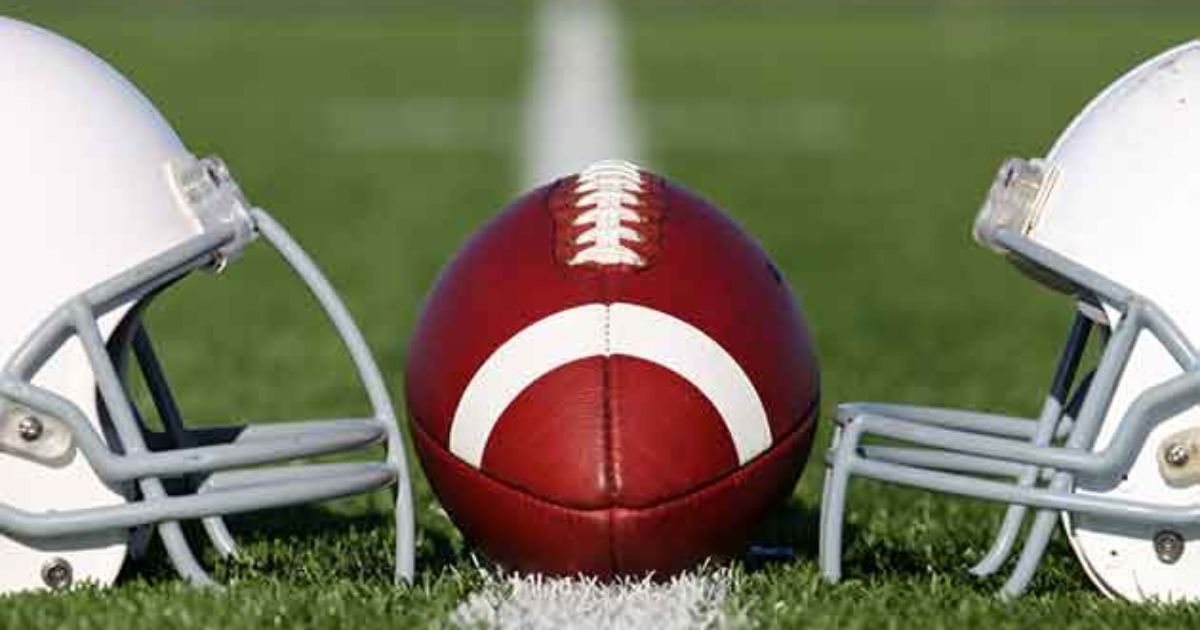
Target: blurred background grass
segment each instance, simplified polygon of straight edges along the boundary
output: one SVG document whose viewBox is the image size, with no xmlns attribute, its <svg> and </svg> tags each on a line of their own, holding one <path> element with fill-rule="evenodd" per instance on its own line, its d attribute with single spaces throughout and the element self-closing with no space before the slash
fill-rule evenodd
<svg viewBox="0 0 1200 630">
<path fill-rule="evenodd" d="M 838 400 L 879 399 L 1032 413 L 1037 409 L 1071 313 L 1070 302 L 1034 285 L 968 239 L 973 215 L 1003 156 L 1040 154 L 1090 97 L 1123 70 L 1196 32 L 1200 9 L 1189 3 L 1002 3 L 982 1 L 935 4 L 755 2 L 622 2 L 626 64 L 649 155 L 646 164 L 715 200 L 763 242 L 803 300 L 823 361 L 825 418 Z M 517 192 L 518 124 L 531 54 L 532 2 L 454 2 L 54 3 L 4 6 L 4 13 L 47 26 L 83 43 L 119 67 L 155 101 L 195 153 L 217 152 L 228 161 L 250 197 L 280 218 L 328 271 L 375 348 L 399 404 L 405 341 L 425 289 L 460 241 Z M 1195 623 L 1197 608 L 1138 608 L 1104 601 L 1087 584 L 1060 540 L 1027 598 L 1006 607 L 989 598 L 997 583 L 972 583 L 962 572 L 985 548 L 998 508 L 862 483 L 852 493 L 846 585 L 821 586 L 814 561 L 824 429 L 795 498 L 764 530 L 761 541 L 795 547 L 797 561 L 748 573 L 736 600 L 765 625 L 905 626 L 1160 625 Z M 293 626 L 433 624 L 479 576 L 452 528 L 420 482 L 423 574 L 418 587 L 399 591 L 389 586 L 387 513 L 379 500 L 350 520 L 310 510 L 243 521 L 243 530 L 264 527 L 283 538 L 255 537 L 250 560 L 222 571 L 240 582 L 228 597 L 182 591 L 158 563 L 131 571 L 117 593 L 16 597 L 0 605 L 0 625 L 16 627 Z M 197 421 L 327 415 L 365 407 L 340 350 L 287 272 L 268 252 L 253 251 L 221 277 L 193 277 L 157 302 L 149 317 L 187 415 Z"/>
</svg>

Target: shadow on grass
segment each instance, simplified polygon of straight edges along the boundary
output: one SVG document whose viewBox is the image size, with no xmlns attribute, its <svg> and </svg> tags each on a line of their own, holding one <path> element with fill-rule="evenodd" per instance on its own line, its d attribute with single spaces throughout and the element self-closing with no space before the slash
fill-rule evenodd
<svg viewBox="0 0 1200 630">
<path fill-rule="evenodd" d="M 303 506 L 246 514 L 229 519 L 230 529 L 244 552 L 236 559 L 224 560 L 212 549 L 198 523 L 185 523 L 185 529 L 203 563 L 222 584 L 246 580 L 314 584 L 347 581 L 377 587 L 391 585 L 394 566 L 394 523 L 391 511 L 380 504 L 360 512 L 348 513 L 321 506 Z M 973 578 L 966 570 L 982 556 L 991 540 L 993 519 L 980 518 L 970 523 L 945 523 L 935 519 L 942 510 L 936 508 L 889 515 L 874 523 L 846 522 L 844 533 L 843 576 L 858 583 L 903 582 L 913 584 L 938 582 L 989 595 L 1000 587 L 1006 574 L 986 579 Z M 801 498 L 793 498 L 770 513 L 752 537 L 750 550 L 734 561 L 752 574 L 783 568 L 816 575 L 819 537 L 819 509 Z M 427 512 L 418 528 L 418 581 L 435 580 L 448 572 L 470 571 L 487 560 L 477 557 L 448 520 L 430 517 Z M 1091 592 L 1062 536 L 1056 534 L 1030 592 Z M 124 581 L 164 582 L 178 579 L 156 537 L 145 557 L 128 565 L 122 577 Z"/>
<path fill-rule="evenodd" d="M 751 572 L 759 571 L 771 566 L 787 563 L 816 561 L 819 537 L 819 510 L 793 498 L 769 513 L 752 536 L 748 550 L 740 559 L 744 567 Z"/>
<path fill-rule="evenodd" d="M 321 583 L 340 580 L 356 581 L 372 584 L 391 584 L 394 570 L 395 522 L 391 511 L 373 510 L 357 514 L 346 514 L 321 506 L 297 506 L 234 516 L 226 520 L 239 549 L 236 558 L 222 559 L 210 543 L 199 522 L 184 523 L 184 530 L 202 564 L 222 583 L 247 579 L 277 580 L 304 583 Z M 421 574 L 438 575 L 450 568 L 471 563 L 470 550 L 452 527 L 418 527 L 417 560 Z M 127 564 L 121 579 L 153 582 L 169 581 L 179 579 L 158 537 L 154 536 L 144 556 Z"/>
<path fill-rule="evenodd" d="M 867 525 L 848 520 L 844 525 L 842 562 L 843 578 L 862 583 L 904 582 L 912 584 L 937 582 L 988 595 L 995 593 L 1007 578 L 1021 549 L 1019 541 L 1008 561 L 995 575 L 982 578 L 973 576 L 968 570 L 983 557 L 992 542 L 1003 508 L 996 505 L 993 519 L 984 511 L 970 510 L 971 518 L 964 521 L 960 512 L 943 513 L 942 502 L 956 499 L 935 498 L 929 509 L 915 509 L 908 513 L 896 513 L 894 509 L 882 508 L 898 517 Z M 820 517 L 818 508 L 795 497 L 768 516 L 753 538 L 750 551 L 740 558 L 741 565 L 751 574 L 785 566 L 817 573 Z M 1094 593 L 1062 532 L 1057 531 L 1045 553 L 1042 563 L 1028 589 L 1028 593 Z M 912 506 L 928 500 L 913 492 Z"/>
</svg>

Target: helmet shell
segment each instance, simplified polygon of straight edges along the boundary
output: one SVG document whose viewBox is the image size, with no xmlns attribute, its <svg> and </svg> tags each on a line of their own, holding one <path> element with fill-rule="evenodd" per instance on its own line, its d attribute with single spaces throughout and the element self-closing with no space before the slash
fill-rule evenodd
<svg viewBox="0 0 1200 630">
<path fill-rule="evenodd" d="M 69 298 L 201 232 L 200 224 L 176 199 L 167 168 L 168 163 L 190 157 L 182 142 L 152 104 L 124 77 L 98 57 L 62 37 L 20 21 L 0 17 L 0 142 L 0 174 L 4 198 L 0 213 L 5 240 L 0 250 L 0 272 L 8 298 L 0 312 L 0 355 L 6 359 L 46 317 Z M 0 503 L 31 512 L 61 511 L 125 502 L 121 488 L 109 487 L 97 477 L 78 450 L 66 465 L 50 466 L 0 452 Z M 69 561 L 75 581 L 88 580 L 107 585 L 115 578 L 126 552 L 128 531 L 114 531 L 53 543 L 23 543 L 0 536 L 0 591 L 43 587 L 42 568 L 53 558 Z M 81 346 L 72 338 L 37 373 L 33 382 L 72 401 L 98 426 L 96 383 Z M 103 317 L 101 331 L 109 336 L 129 306 Z"/>
<path fill-rule="evenodd" d="M 1200 43 L 1194 40 L 1160 54 L 1125 74 L 1102 92 L 1071 123 L 1046 156 L 1046 168 L 1054 172 L 1053 185 L 1028 232 L 1031 239 L 1127 287 L 1158 304 L 1192 341 L 1200 340 L 1200 295 L 1187 273 L 1195 267 L 1200 218 Z M 1200 543 L 1200 527 L 1170 528 L 1189 540 L 1181 557 L 1171 565 L 1158 559 L 1153 541 L 1163 526 L 1112 522 L 1100 518 L 1067 514 L 1064 518 L 1069 537 L 1088 574 L 1104 592 L 1130 599 L 1200 597 Z M 1164 422 L 1151 433 L 1126 478 L 1115 487 L 1077 487 L 1077 491 L 1169 505 L 1194 505 L 1200 502 L 1200 487 L 1169 487 L 1159 472 L 1156 459 L 1159 445 L 1166 436 L 1200 424 L 1200 411 L 1193 409 Z M 1139 336 L 1093 449 L 1105 449 L 1133 400 L 1147 389 L 1181 373 L 1181 368 L 1149 332 Z M 1102 304 L 1108 323 L 1115 327 L 1121 313 L 1111 305 Z"/>
</svg>

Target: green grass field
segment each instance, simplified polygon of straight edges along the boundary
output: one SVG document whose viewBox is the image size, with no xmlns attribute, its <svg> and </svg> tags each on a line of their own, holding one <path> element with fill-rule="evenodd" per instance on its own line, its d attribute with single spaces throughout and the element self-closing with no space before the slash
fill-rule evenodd
<svg viewBox="0 0 1200 630">
<path fill-rule="evenodd" d="M 652 167 L 714 199 L 763 242 L 803 300 L 822 357 L 825 419 L 839 400 L 890 400 L 1035 413 L 1073 310 L 1069 300 L 1041 289 L 968 239 L 970 222 L 1003 156 L 1040 154 L 1083 103 L 1124 68 L 1196 32 L 1200 7 L 1043 8 L 975 3 L 942 8 L 677 2 L 623 3 L 627 65 Z M 119 66 L 157 103 L 196 153 L 218 152 L 230 163 L 250 197 L 274 212 L 322 263 L 363 327 L 399 400 L 405 342 L 424 291 L 460 241 L 516 192 L 519 110 L 530 55 L 531 4 L 438 2 L 349 8 L 337 3 L 262 3 L 245 7 L 136 4 L 126 8 L 52 3 L 5 11 L 75 37 Z M 1107 601 L 1092 589 L 1059 534 L 1027 596 L 1007 605 L 992 597 L 1000 581 L 975 581 L 964 570 L 985 551 L 1001 509 L 858 481 L 850 498 L 845 583 L 824 585 L 815 563 L 821 468 L 827 425 L 790 505 L 764 527 L 761 542 L 795 547 L 795 562 L 742 567 L 732 604 L 761 626 L 864 627 L 1178 627 L 1200 623 L 1200 606 L 1137 606 Z M 115 590 L 7 597 L 0 604 L 0 628 L 347 627 L 436 625 L 483 578 L 468 549 L 419 480 L 419 579 L 407 589 L 391 585 L 389 513 L 383 496 L 236 520 L 249 540 L 247 559 L 217 569 L 233 585 L 222 594 L 182 587 L 159 554 L 127 570 Z M 366 407 L 337 345 L 278 260 L 256 250 L 220 278 L 192 277 L 157 303 L 150 318 L 186 413 L 197 422 L 243 417 L 312 417 Z"/>
</svg>

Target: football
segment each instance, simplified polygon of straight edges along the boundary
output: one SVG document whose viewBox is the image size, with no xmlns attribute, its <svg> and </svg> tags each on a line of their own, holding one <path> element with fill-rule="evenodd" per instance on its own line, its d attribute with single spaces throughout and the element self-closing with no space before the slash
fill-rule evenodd
<svg viewBox="0 0 1200 630">
<path fill-rule="evenodd" d="M 412 436 L 433 489 L 458 528 L 496 562 L 521 571 L 606 577 L 649 573 L 667 575 L 740 550 L 768 510 L 789 495 L 806 461 L 818 414 L 819 370 L 805 320 L 786 282 L 758 244 L 714 205 L 668 180 L 623 161 L 604 161 L 524 195 L 475 234 L 448 264 L 428 296 L 409 347 L 405 387 Z"/>
</svg>

